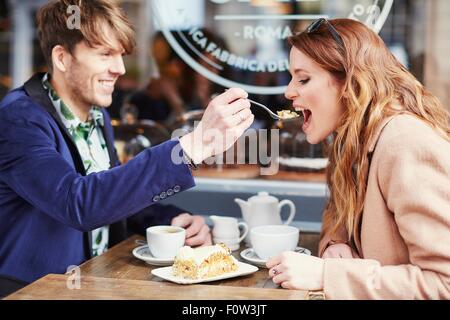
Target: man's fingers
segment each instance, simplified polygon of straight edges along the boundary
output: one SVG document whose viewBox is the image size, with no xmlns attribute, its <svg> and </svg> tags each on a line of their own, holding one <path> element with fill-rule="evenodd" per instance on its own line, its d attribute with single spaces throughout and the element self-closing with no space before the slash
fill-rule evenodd
<svg viewBox="0 0 450 320">
<path fill-rule="evenodd" d="M 231 116 L 226 119 L 226 123 L 229 128 L 232 128 L 236 126 L 242 122 L 248 119 L 252 114 L 250 110 L 251 109 L 244 109 L 239 112 Z"/>
<path fill-rule="evenodd" d="M 209 228 L 206 224 L 205 224 L 198 233 L 194 236 L 186 239 L 186 245 L 191 246 L 198 246 L 202 245 L 208 240 Z"/>
<path fill-rule="evenodd" d="M 186 228 L 186 239 L 188 239 L 193 236 L 194 236 L 199 233 L 203 226 L 205 225 L 204 220 L 202 217 L 197 216 L 193 216 L 191 220 L 191 224 Z"/>
<path fill-rule="evenodd" d="M 234 128 L 236 128 L 237 137 L 240 137 L 245 131 L 247 129 L 250 127 L 254 120 L 254 116 L 252 113 L 246 120 L 242 122 Z"/>
<path fill-rule="evenodd" d="M 241 98 L 235 101 L 228 105 L 224 105 L 223 107 L 223 111 L 222 111 L 225 116 L 228 116 L 233 115 L 245 109 L 250 109 L 250 104 L 249 100 Z"/>
<path fill-rule="evenodd" d="M 242 89 L 240 88 L 230 88 L 212 100 L 210 104 L 213 105 L 222 105 L 229 104 L 234 101 L 241 98 L 245 99 L 248 97 L 248 93 Z"/>
<path fill-rule="evenodd" d="M 173 226 L 183 227 L 183 228 L 187 226 L 191 223 L 192 216 L 190 214 L 186 213 L 183 213 L 177 216 L 172 219 L 171 224 Z"/>
</svg>

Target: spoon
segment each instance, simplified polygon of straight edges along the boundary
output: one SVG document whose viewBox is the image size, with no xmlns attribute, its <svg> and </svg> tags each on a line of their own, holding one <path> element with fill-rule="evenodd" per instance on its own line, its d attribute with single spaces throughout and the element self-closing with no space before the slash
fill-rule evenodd
<svg viewBox="0 0 450 320">
<path fill-rule="evenodd" d="M 266 106 L 258 102 L 254 101 L 250 99 L 247 99 L 249 102 L 266 110 L 273 119 L 278 120 L 282 120 L 284 121 L 294 119 L 298 117 L 300 116 L 298 115 L 295 117 L 285 118 L 280 116 L 272 111 Z"/>
<path fill-rule="evenodd" d="M 135 242 L 136 244 L 141 245 L 146 245 L 149 244 L 145 241 L 138 239 L 136 239 Z"/>
</svg>

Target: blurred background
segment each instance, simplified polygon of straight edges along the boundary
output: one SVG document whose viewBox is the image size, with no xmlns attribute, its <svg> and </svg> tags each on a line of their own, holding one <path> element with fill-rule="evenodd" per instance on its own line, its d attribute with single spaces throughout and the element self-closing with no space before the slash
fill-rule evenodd
<svg viewBox="0 0 450 320">
<path fill-rule="evenodd" d="M 275 111 L 290 108 L 282 93 L 289 80 L 287 61 L 289 48 L 285 37 L 303 29 L 318 17 L 338 18 L 349 17 L 362 21 L 376 30 L 399 60 L 450 109 L 450 43 L 447 38 L 450 33 L 450 1 L 446 0 L 246 0 L 123 0 L 118 2 L 135 26 L 138 46 L 136 52 L 125 59 L 127 73 L 117 82 L 112 105 L 107 109 L 112 117 L 116 138 L 116 145 L 121 161 L 125 162 L 144 149 L 169 139 L 175 130 L 180 129 L 184 132 L 192 130 L 212 96 L 231 86 L 240 86 L 249 92 L 251 98 L 265 104 Z M 297 207 L 296 221 L 303 230 L 318 231 L 323 207 L 326 201 L 325 168 L 327 161 L 322 145 L 308 145 L 298 120 L 284 123 L 274 121 L 263 110 L 251 108 L 256 117 L 253 129 L 259 129 L 258 143 L 259 155 L 255 161 L 250 161 L 249 151 L 233 148 L 236 157 L 241 156 L 247 160 L 245 164 L 210 164 L 195 172 L 197 185 L 194 189 L 165 200 L 200 214 L 217 214 L 241 216 L 240 209 L 232 200 L 237 197 L 246 199 L 259 191 L 267 191 L 281 199 L 292 199 Z M 34 72 L 47 70 L 38 43 L 35 18 L 36 11 L 46 0 L 0 0 L 0 99 L 10 90 L 23 84 Z M 271 165 L 261 159 L 270 152 L 271 131 L 261 129 L 277 129 L 279 140 L 279 156 L 275 159 L 279 170 L 274 175 L 261 175 L 261 167 Z"/>
</svg>

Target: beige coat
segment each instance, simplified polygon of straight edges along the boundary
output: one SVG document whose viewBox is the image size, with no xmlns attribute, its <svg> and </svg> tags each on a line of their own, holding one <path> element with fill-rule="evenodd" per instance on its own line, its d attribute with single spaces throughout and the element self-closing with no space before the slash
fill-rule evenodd
<svg viewBox="0 0 450 320">
<path fill-rule="evenodd" d="M 355 241 L 358 255 L 362 259 L 325 259 L 324 276 L 324 291 L 326 299 L 450 299 L 450 144 L 428 125 L 414 116 L 403 114 L 385 120 L 370 143 L 373 156 L 370 168 L 366 195 L 359 236 Z M 328 245 L 334 242 L 346 242 L 346 233 L 341 230 L 341 234 L 334 238 L 324 232 L 319 247 L 320 257 Z"/>
</svg>

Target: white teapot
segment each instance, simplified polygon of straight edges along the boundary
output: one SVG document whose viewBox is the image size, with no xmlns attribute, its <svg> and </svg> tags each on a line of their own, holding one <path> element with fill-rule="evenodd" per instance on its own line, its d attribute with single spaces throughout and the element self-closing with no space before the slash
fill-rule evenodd
<svg viewBox="0 0 450 320">
<path fill-rule="evenodd" d="M 294 218 L 296 211 L 295 205 L 292 201 L 287 199 L 280 201 L 275 197 L 270 195 L 266 192 L 259 192 L 258 195 L 252 196 L 246 201 L 237 198 L 233 200 L 241 207 L 243 219 L 247 223 L 249 230 L 255 226 L 266 225 L 289 225 Z M 281 209 L 284 205 L 288 205 L 290 208 L 290 213 L 288 219 L 283 223 L 280 216 Z M 246 242 L 249 245 L 249 238 L 247 235 Z"/>
</svg>

